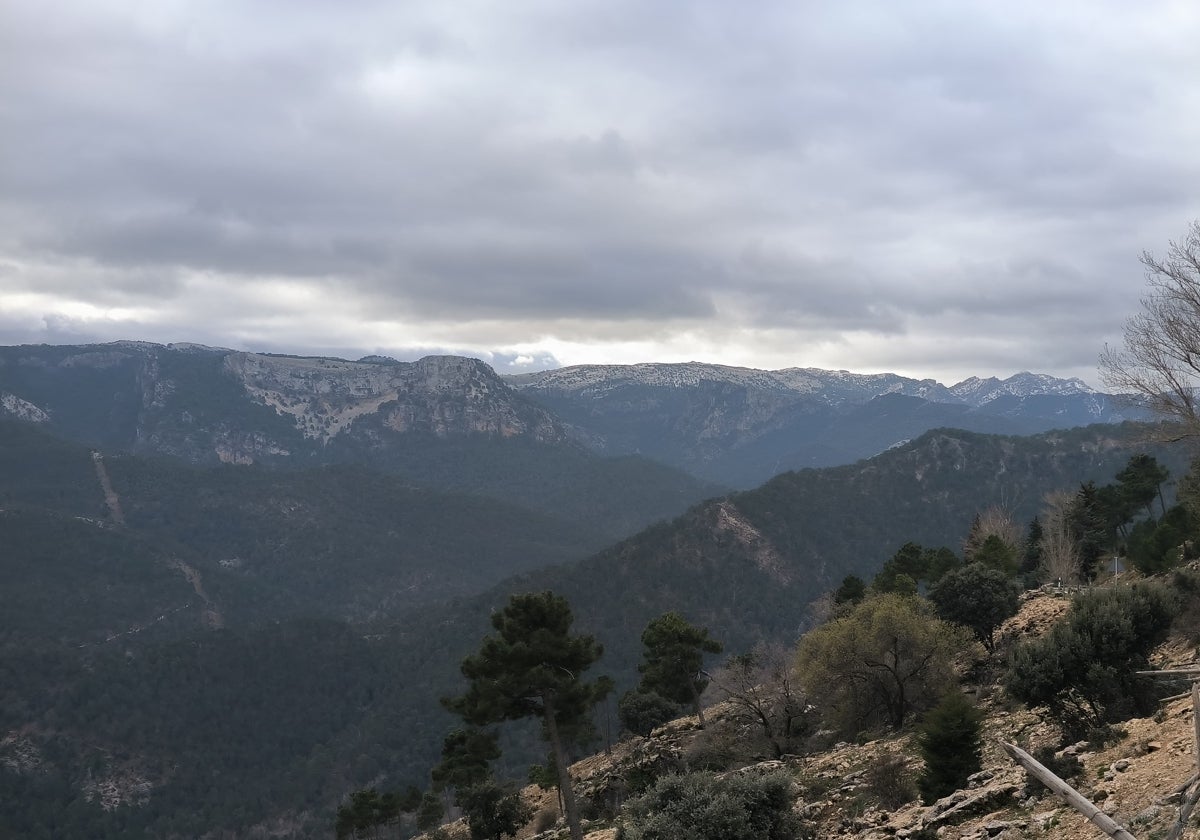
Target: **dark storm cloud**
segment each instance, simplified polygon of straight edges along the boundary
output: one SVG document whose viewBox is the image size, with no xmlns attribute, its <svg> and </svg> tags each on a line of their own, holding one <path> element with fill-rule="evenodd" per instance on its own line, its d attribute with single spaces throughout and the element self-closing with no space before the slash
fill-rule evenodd
<svg viewBox="0 0 1200 840">
<path fill-rule="evenodd" d="M 1191 48 L 1200 29 L 1194 12 L 1171 6 L 1009 4 L 1002 9 L 946 2 L 819 5 L 611 3 L 489 5 L 485 4 L 66 4 L 52 17 L 10 4 L 0 14 L 0 130 L 6 138 L 0 176 L 0 288 L 3 307 L 17 314 L 0 322 L 0 338 L 51 333 L 52 318 L 78 331 L 194 332 L 197 340 L 303 351 L 449 348 L 544 360 L 569 343 L 631 344 L 630 353 L 706 351 L 717 361 L 807 364 L 822 347 L 842 355 L 833 366 L 907 366 L 937 373 L 937 344 L 951 343 L 982 365 L 1080 367 L 1094 363 L 1099 336 L 1113 335 L 1141 292 L 1136 253 L 1164 244 L 1200 212 L 1199 114 L 1189 81 L 1200 68 Z"/>
</svg>

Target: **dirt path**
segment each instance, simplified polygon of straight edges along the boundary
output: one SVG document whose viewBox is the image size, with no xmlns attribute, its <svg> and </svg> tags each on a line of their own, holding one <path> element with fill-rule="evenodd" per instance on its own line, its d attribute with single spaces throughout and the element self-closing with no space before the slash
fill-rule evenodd
<svg viewBox="0 0 1200 840">
<path fill-rule="evenodd" d="M 125 524 L 119 498 L 112 485 L 103 461 L 102 453 L 93 450 L 92 455 L 98 477 L 110 515 L 114 523 L 120 525 Z"/>
<path fill-rule="evenodd" d="M 219 608 L 209 597 L 205 591 L 200 573 L 196 568 L 180 559 L 176 558 L 170 561 L 170 565 L 182 574 L 192 587 L 196 595 L 200 597 L 205 604 L 203 617 L 206 625 L 212 629 L 221 629 L 224 625 L 224 620 Z"/>
</svg>

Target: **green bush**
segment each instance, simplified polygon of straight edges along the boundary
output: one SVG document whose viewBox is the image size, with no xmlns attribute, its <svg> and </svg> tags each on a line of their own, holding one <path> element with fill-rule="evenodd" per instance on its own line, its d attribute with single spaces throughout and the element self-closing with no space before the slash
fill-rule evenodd
<svg viewBox="0 0 1200 840">
<path fill-rule="evenodd" d="M 653 729 L 679 716 L 681 710 L 678 704 L 654 692 L 631 690 L 623 695 L 618 703 L 618 717 L 622 726 L 628 731 L 641 736 L 648 736 Z"/>
<path fill-rule="evenodd" d="M 929 804 L 965 786 L 968 777 L 981 769 L 981 713 L 959 690 L 953 690 L 925 717 L 918 742 L 926 766 L 917 783 L 924 803 Z"/>
<path fill-rule="evenodd" d="M 994 633 L 1003 621 L 1016 613 L 1019 605 L 1017 586 L 1006 572 L 976 562 L 946 573 L 929 591 L 929 598 L 934 604 L 940 618 L 962 625 L 970 629 L 989 651 L 994 650 Z"/>
<path fill-rule="evenodd" d="M 475 840 L 497 840 L 506 835 L 512 837 L 533 817 L 532 809 L 522 801 L 518 792 L 490 781 L 486 781 L 458 791 L 458 797 L 468 824 L 471 837 Z"/>
<path fill-rule="evenodd" d="M 1161 520 L 1148 519 L 1138 523 L 1131 531 L 1128 542 L 1129 563 L 1144 574 L 1156 574 L 1175 567 L 1185 558 L 1187 546 L 1195 528 L 1187 509 L 1180 505 L 1169 510 Z"/>
<path fill-rule="evenodd" d="M 734 776 L 720 779 L 710 773 L 695 773 L 686 775 L 663 777 L 650 792 L 626 803 L 617 840 L 799 840 L 801 827 L 798 819 L 792 812 L 792 780 L 786 773 Z"/>
<path fill-rule="evenodd" d="M 1081 737 L 1094 727 L 1154 711 L 1154 684 L 1147 678 L 1138 678 L 1135 671 L 1149 668 L 1148 654 L 1163 640 L 1179 608 L 1177 595 L 1158 583 L 1144 582 L 1135 585 L 1096 589 L 1077 596 L 1068 615 L 1044 636 L 1021 644 L 1014 651 L 1005 681 L 1009 694 L 1029 705 L 1046 705 L 1069 737 Z"/>
</svg>

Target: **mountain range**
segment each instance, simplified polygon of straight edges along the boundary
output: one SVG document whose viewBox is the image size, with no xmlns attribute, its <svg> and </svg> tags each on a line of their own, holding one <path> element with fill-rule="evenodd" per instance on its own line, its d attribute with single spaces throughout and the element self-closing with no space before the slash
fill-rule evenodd
<svg viewBox="0 0 1200 840">
<path fill-rule="evenodd" d="M 0 347 L 0 411 L 82 442 L 129 451 L 172 455 L 197 463 L 370 463 L 439 486 L 512 498 L 514 493 L 532 493 L 535 505 L 559 505 L 559 512 L 578 517 L 590 507 L 560 482 L 524 482 L 520 475 L 539 459 L 562 460 L 559 471 L 604 470 L 591 455 L 637 457 L 690 473 L 699 483 L 670 478 L 660 467 L 654 483 L 675 480 L 679 497 L 689 502 L 722 486 L 748 488 L 789 469 L 852 463 L 939 426 L 1002 434 L 1029 434 L 1051 429 L 1149 418 L 1146 411 L 1130 400 L 1096 392 L 1081 381 L 1022 372 L 1006 380 L 971 378 L 950 386 L 888 373 L 867 375 L 803 368 L 766 371 L 700 363 L 579 366 L 502 378 L 480 360 L 438 355 L 407 363 L 374 355 L 357 361 L 249 353 L 197 345 L 120 342 L 105 345 Z M 642 524 L 633 513 L 621 526 Z M 651 505 L 651 514 L 673 513 Z"/>
<path fill-rule="evenodd" d="M 586 365 L 508 377 L 508 381 L 568 423 L 574 435 L 596 451 L 608 454 L 643 454 L 701 476 L 736 487 L 751 487 L 785 470 L 850 463 L 942 426 L 1001 434 L 1030 434 L 1051 429 L 1149 418 L 1149 414 L 1134 401 L 1097 392 L 1078 379 L 1064 379 L 1022 372 L 1004 380 L 973 377 L 946 388 L 932 379 L 917 380 L 888 373 L 867 375 L 807 368 L 768 371 L 695 363 L 616 366 Z"/>
<path fill-rule="evenodd" d="M 850 572 L 869 577 L 904 541 L 958 547 L 975 512 L 999 503 L 1027 522 L 1047 491 L 1110 479 L 1135 452 L 1150 451 L 1179 476 L 1187 453 L 1149 441 L 1155 430 L 1139 424 L 1101 424 L 1022 437 L 937 428 L 925 431 L 916 421 L 943 411 L 1015 422 L 1054 406 L 1118 412 L 1080 383 L 1033 376 L 943 387 L 900 377 L 671 365 L 558 372 L 596 393 L 592 411 L 560 411 L 534 377 L 502 378 L 481 362 L 444 356 L 418 361 L 301 359 L 197 347 L 124 343 L 91 347 L 0 347 L 0 546 L 0 779 L 11 793 L 0 808 L 0 834 L 27 837 L 327 836 L 338 799 L 361 785 L 423 784 L 450 721 L 437 699 L 460 690 L 457 664 L 488 629 L 490 614 L 514 592 L 553 589 L 571 600 L 580 627 L 605 643 L 602 669 L 629 686 L 646 621 L 670 609 L 706 626 L 735 654 L 764 638 L 790 642 L 812 620 L 809 604 Z M 726 488 L 738 483 L 713 466 L 800 442 L 783 420 L 807 413 L 877 447 L 866 461 L 781 473 L 758 488 L 733 493 L 641 454 L 613 453 L 612 416 L 682 464 L 707 463 Z M 540 758 L 505 746 L 509 770 Z M 678 428 L 660 425 L 674 404 L 681 413 Z"/>
</svg>

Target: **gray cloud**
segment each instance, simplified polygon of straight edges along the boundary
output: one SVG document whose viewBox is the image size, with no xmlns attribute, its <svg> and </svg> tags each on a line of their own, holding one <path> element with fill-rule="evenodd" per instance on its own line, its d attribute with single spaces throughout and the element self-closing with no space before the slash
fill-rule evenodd
<svg viewBox="0 0 1200 840">
<path fill-rule="evenodd" d="M 1200 116 L 1190 82 L 1200 70 L 1198 13 L 1171 4 L 1008 4 L 1002 9 L 943 2 L 800 5 L 765 0 L 750 7 L 587 2 L 562 5 L 257 3 L 162 6 L 68 3 L 52 19 L 12 4 L 0 12 L 0 264 L 0 341 L 81 337 L 186 340 L 280 351 L 407 354 L 440 348 L 520 364 L 695 357 L 736 364 L 898 368 L 920 375 L 1090 370 L 1104 340 L 1116 340 L 1142 289 L 1136 254 L 1163 246 L 1200 213 Z"/>
</svg>

